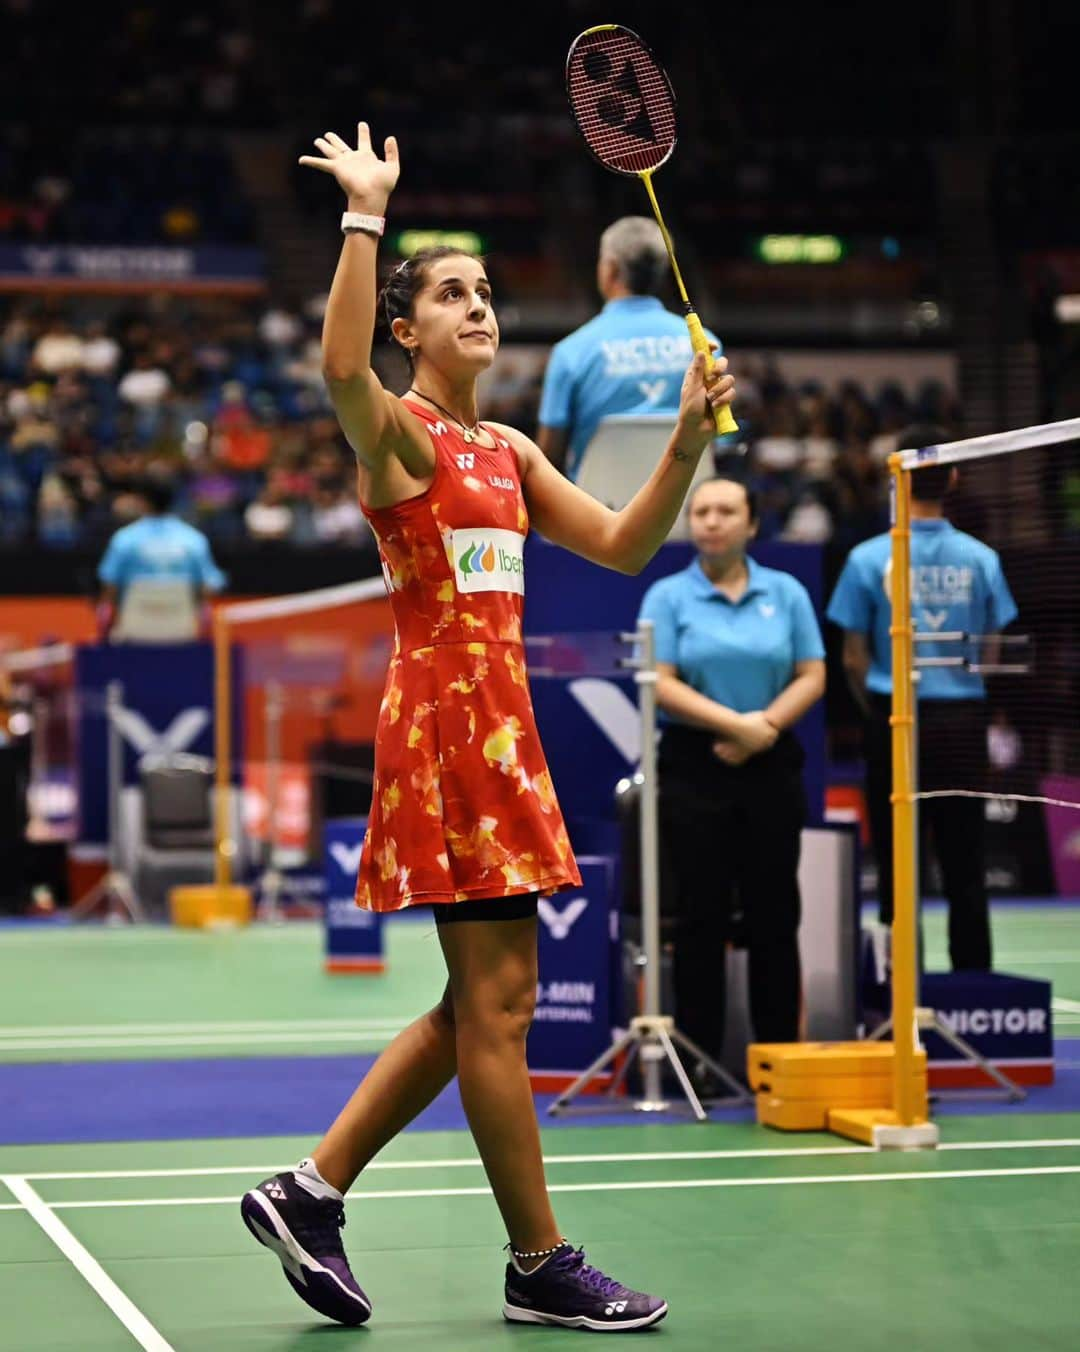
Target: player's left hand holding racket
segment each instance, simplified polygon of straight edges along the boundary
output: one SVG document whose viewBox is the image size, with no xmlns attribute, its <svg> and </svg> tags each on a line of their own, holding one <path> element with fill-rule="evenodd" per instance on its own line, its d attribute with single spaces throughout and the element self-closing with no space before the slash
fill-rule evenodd
<svg viewBox="0 0 1080 1352">
<path fill-rule="evenodd" d="M 735 397 L 735 380 L 727 373 L 727 357 L 713 358 L 710 352 L 696 351 L 683 379 L 678 420 L 678 442 L 695 453 L 704 449 L 720 430 L 719 421 L 725 414 L 730 418 L 729 407 Z"/>
<path fill-rule="evenodd" d="M 588 29 L 576 38 L 569 49 L 566 67 L 566 86 L 573 118 L 590 152 L 604 167 L 617 174 L 640 177 L 664 239 L 695 353 L 703 354 L 707 367 L 712 365 L 711 344 L 685 288 L 673 246 L 652 185 L 652 175 L 672 156 L 676 143 L 676 109 L 674 92 L 664 69 L 639 35 L 619 25 L 606 24 Z M 715 431 L 722 434 L 738 430 L 728 405 L 731 399 L 715 404 Z"/>
</svg>

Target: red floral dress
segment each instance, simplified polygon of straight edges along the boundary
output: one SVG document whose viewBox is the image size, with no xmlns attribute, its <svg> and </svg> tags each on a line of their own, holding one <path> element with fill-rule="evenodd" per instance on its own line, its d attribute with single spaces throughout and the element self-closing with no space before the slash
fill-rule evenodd
<svg viewBox="0 0 1080 1352">
<path fill-rule="evenodd" d="M 363 508 L 376 536 L 396 624 L 396 638 L 376 732 L 376 762 L 372 801 L 355 896 L 359 906 L 383 913 L 416 904 L 444 904 L 537 891 L 545 895 L 581 882 L 535 725 L 527 679 L 522 634 L 524 581 L 522 552 L 528 525 L 516 453 L 504 438 L 492 450 L 473 442 L 417 404 L 407 404 L 430 432 L 436 456 L 433 482 L 424 492 L 391 508 Z"/>
</svg>

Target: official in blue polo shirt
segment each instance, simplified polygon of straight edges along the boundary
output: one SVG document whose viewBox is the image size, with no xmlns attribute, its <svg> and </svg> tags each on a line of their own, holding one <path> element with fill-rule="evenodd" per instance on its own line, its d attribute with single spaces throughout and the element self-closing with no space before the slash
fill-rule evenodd
<svg viewBox="0 0 1080 1352">
<path fill-rule="evenodd" d="M 543 382 L 537 441 L 546 456 L 572 480 L 577 477 L 583 454 L 602 419 L 612 414 L 678 413 L 683 375 L 693 355 L 685 319 L 665 308 L 658 297 L 670 268 L 663 238 L 656 221 L 645 217 L 623 217 L 601 235 L 596 277 L 598 290 L 606 303 L 598 315 L 553 346 Z"/>
<path fill-rule="evenodd" d="M 148 478 L 137 490 L 149 508 L 146 515 L 117 531 L 111 538 L 98 569 L 98 577 L 103 586 L 99 615 L 99 628 L 104 638 L 110 631 L 131 585 L 136 582 L 183 582 L 189 584 L 193 606 L 205 603 L 210 593 L 220 591 L 227 580 L 212 559 L 208 539 L 202 532 L 171 513 L 173 490 L 166 481 Z M 204 614 L 201 627 L 207 627 Z"/>
<path fill-rule="evenodd" d="M 879 880 L 879 911 L 882 922 L 890 925 L 893 916 L 892 791 L 890 712 L 892 686 L 889 579 L 891 540 L 885 532 L 858 545 L 847 558 L 826 611 L 829 619 L 844 629 L 844 665 L 855 700 L 865 714 L 866 798 Z M 917 633 L 956 632 L 991 637 L 1017 616 L 1017 610 L 995 550 L 956 528 L 944 517 L 944 498 L 957 477 L 955 467 L 927 465 L 911 475 L 911 599 Z M 922 799 L 919 814 L 924 846 L 932 839 L 949 908 L 949 945 L 952 968 L 991 970 L 992 950 L 984 864 L 984 807 L 981 799 L 957 796 Z M 960 665 L 921 668 L 916 686 L 918 705 L 918 778 L 920 791 L 985 788 L 987 713 L 984 677 Z M 985 657 L 985 640 L 968 644 L 919 642 L 916 657 Z M 899 449 L 936 445 L 949 439 L 943 428 L 915 425 L 901 433 Z"/>
<path fill-rule="evenodd" d="M 698 554 L 686 570 L 651 585 L 638 615 L 654 623 L 658 673 L 657 700 L 665 718 L 659 752 L 661 854 L 665 908 L 675 919 L 674 976 L 677 1026 L 716 1061 L 723 1046 L 725 950 L 739 912 L 749 954 L 750 1016 L 757 1041 L 791 1041 L 798 1038 L 801 982 L 797 939 L 801 908 L 797 873 L 805 804 L 802 747 L 790 729 L 825 692 L 824 648 L 813 606 L 805 587 L 791 575 L 759 565 L 745 554 L 759 523 L 754 495 L 741 481 L 720 477 L 702 482 L 687 503 L 689 534 Z"/>
</svg>

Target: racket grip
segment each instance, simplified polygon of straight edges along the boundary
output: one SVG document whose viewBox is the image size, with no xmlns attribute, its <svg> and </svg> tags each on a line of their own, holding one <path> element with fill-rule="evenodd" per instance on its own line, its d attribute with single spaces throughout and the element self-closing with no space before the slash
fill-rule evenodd
<svg viewBox="0 0 1080 1352">
<path fill-rule="evenodd" d="M 693 309 L 687 308 L 685 318 L 690 334 L 693 351 L 702 353 L 705 357 L 707 371 L 712 369 L 714 362 L 709 341 L 698 315 Z M 738 425 L 733 417 L 729 406 L 725 405 L 712 411 L 718 435 L 738 431 Z"/>
</svg>

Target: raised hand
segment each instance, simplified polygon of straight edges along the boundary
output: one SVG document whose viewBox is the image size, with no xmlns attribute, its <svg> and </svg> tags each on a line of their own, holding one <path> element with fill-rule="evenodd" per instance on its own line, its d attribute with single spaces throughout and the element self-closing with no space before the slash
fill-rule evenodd
<svg viewBox="0 0 1080 1352">
<path fill-rule="evenodd" d="M 315 139 L 314 144 L 322 152 L 320 156 L 301 156 L 299 163 L 333 175 L 347 196 L 350 209 L 369 214 L 382 215 L 399 176 L 400 168 L 397 141 L 392 135 L 384 141 L 385 160 L 379 159 L 372 148 L 369 128 L 367 122 L 359 122 L 357 132 L 357 147 L 353 149 L 333 131 Z"/>
<path fill-rule="evenodd" d="M 680 449 L 691 454 L 699 454 L 717 434 L 712 409 L 731 404 L 735 396 L 735 379 L 727 374 L 727 358 L 717 358 L 711 369 L 707 372 L 704 354 L 696 353 L 683 379 L 677 433 L 677 443 Z"/>
</svg>

